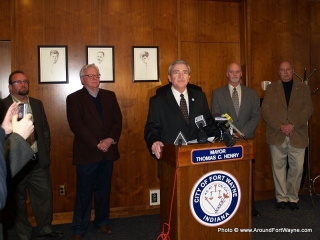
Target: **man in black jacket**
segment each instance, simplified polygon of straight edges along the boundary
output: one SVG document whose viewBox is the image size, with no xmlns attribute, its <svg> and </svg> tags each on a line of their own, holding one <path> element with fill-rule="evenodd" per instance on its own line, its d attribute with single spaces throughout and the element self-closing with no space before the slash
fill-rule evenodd
<svg viewBox="0 0 320 240">
<path fill-rule="evenodd" d="M 35 132 L 29 136 L 27 140 L 35 154 L 36 161 L 30 162 L 30 166 L 21 170 L 15 180 L 18 182 L 15 185 L 16 191 L 14 195 L 16 205 L 11 208 L 14 212 L 15 227 L 19 237 L 22 240 L 30 240 L 32 232 L 32 227 L 28 220 L 26 208 L 26 199 L 27 201 L 26 188 L 28 190 L 34 215 L 37 222 L 38 232 L 38 238 L 52 239 L 62 237 L 62 232 L 54 232 L 51 224 L 53 211 L 52 210 L 52 190 L 50 172 L 50 143 L 51 143 L 49 126 L 42 102 L 39 100 L 28 96 L 29 90 L 29 82 L 24 72 L 18 70 L 11 73 L 9 77 L 9 85 L 10 95 L 3 100 L 4 104 L 8 107 L 14 102 L 20 102 L 28 105 L 28 113 L 31 113 L 33 122 L 35 122 Z"/>
<path fill-rule="evenodd" d="M 172 85 L 171 87 L 167 87 L 158 94 L 150 98 L 149 107 L 149 111 L 144 133 L 146 143 L 151 153 L 155 155 L 155 157 L 159 159 L 161 155 L 161 148 L 167 144 L 173 144 L 179 133 L 181 132 L 187 141 L 193 140 L 198 138 L 199 129 L 195 123 L 195 118 L 202 115 L 206 121 L 207 125 L 204 129 L 208 136 L 219 136 L 219 132 L 214 124 L 214 120 L 209 109 L 206 97 L 204 93 L 198 89 L 187 87 L 190 77 L 190 67 L 184 60 L 175 60 L 170 66 L 168 70 L 168 78 Z M 187 104 L 187 117 L 184 116 L 180 106 L 180 102 L 183 97 Z"/>
</svg>

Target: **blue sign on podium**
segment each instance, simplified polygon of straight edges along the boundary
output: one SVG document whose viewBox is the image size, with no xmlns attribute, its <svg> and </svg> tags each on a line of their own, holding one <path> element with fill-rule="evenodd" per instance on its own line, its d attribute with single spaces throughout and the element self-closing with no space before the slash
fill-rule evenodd
<svg viewBox="0 0 320 240">
<path fill-rule="evenodd" d="M 241 146 L 233 146 L 235 147 L 217 148 L 204 149 L 194 150 L 192 152 L 192 163 L 200 163 L 217 161 L 228 160 L 232 160 L 239 159 L 243 158 L 243 147 Z"/>
</svg>

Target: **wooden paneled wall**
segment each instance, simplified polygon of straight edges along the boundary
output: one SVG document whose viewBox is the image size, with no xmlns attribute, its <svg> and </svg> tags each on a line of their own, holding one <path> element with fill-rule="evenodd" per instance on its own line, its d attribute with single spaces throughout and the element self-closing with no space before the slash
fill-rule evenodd
<svg viewBox="0 0 320 240">
<path fill-rule="evenodd" d="M 200 85 L 206 94 L 211 106 L 211 91 L 227 83 L 226 66 L 233 61 L 241 63 L 244 71 L 243 83 L 257 90 L 262 99 L 264 94 L 260 86 L 261 81 L 267 80 L 274 81 L 278 79 L 277 70 L 279 63 L 286 59 L 293 62 L 296 72 L 301 75 L 306 67 L 308 71 L 319 68 L 319 26 L 320 18 L 317 13 L 320 7 L 320 3 L 301 0 L 245 0 L 237 1 L 165 0 L 124 0 L 120 1 L 108 0 L 69 0 L 49 0 L 45 1 L 3 0 L 0 4 L 1 9 L 0 20 L 0 40 L 11 40 L 12 70 L 20 69 L 25 71 L 30 81 L 30 95 L 43 100 L 52 134 L 51 169 L 53 189 L 55 219 L 60 213 L 72 213 L 75 195 L 75 169 L 72 163 L 72 147 L 73 135 L 67 123 L 65 99 L 67 95 L 81 88 L 78 71 L 86 62 L 86 45 L 115 46 L 115 83 L 102 83 L 100 87 L 115 91 L 124 117 L 122 134 L 119 145 L 121 157 L 115 164 L 111 197 L 112 217 L 158 212 L 158 207 L 149 207 L 149 189 L 159 188 L 159 180 L 157 176 L 157 163 L 149 154 L 143 138 L 144 125 L 147 115 L 149 98 L 155 94 L 156 88 L 167 83 L 167 68 L 174 59 L 183 58 L 191 64 L 191 82 Z M 38 84 L 38 60 L 37 45 L 68 45 L 69 84 Z M 257 199 L 274 197 L 273 182 L 268 148 L 265 139 L 265 122 L 261 119 L 256 134 L 255 187 Z M 159 46 L 160 82 L 132 82 L 132 46 Z M 317 163 L 319 157 L 316 140 L 319 130 L 318 121 L 319 93 L 315 92 L 314 97 L 315 111 L 310 122 L 311 136 L 312 176 L 320 173 L 320 168 Z M 312 90 L 318 87 L 320 73 L 316 72 L 310 82 Z M 66 196 L 59 196 L 58 188 L 62 184 L 66 185 Z"/>
</svg>

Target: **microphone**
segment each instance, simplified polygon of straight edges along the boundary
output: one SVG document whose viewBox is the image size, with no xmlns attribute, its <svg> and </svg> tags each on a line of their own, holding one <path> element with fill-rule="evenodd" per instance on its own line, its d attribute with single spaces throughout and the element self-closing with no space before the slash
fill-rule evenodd
<svg viewBox="0 0 320 240">
<path fill-rule="evenodd" d="M 206 127 L 207 125 L 205 120 L 203 116 L 204 115 L 201 115 L 195 118 L 195 124 L 196 124 L 198 128 L 200 128 L 200 124 L 202 124 L 202 127 Z"/>
<path fill-rule="evenodd" d="M 216 124 L 217 127 L 220 132 L 220 140 L 222 140 L 225 144 L 227 147 L 231 147 L 235 145 L 236 141 L 236 139 L 234 139 L 232 135 L 231 136 L 228 130 L 227 132 L 227 128 L 226 123 L 228 122 L 226 118 L 221 117 L 220 114 L 216 114 L 215 112 L 214 116 Z"/>
<path fill-rule="evenodd" d="M 203 116 L 204 115 L 200 115 L 195 118 L 195 123 L 199 129 L 197 141 L 199 142 L 197 143 L 206 143 L 208 138 L 207 134 L 206 133 L 203 128 L 203 127 L 207 126 L 206 122 Z"/>
<path fill-rule="evenodd" d="M 222 135 L 222 139 L 224 143 L 225 143 L 227 147 L 231 147 L 235 145 L 236 141 L 236 139 L 232 136 L 226 132 L 225 131 Z"/>
<path fill-rule="evenodd" d="M 247 140 L 243 133 L 237 128 L 234 126 L 232 122 L 233 122 L 232 118 L 226 113 L 221 115 L 223 116 L 221 117 L 225 117 L 228 122 L 227 125 L 228 125 L 234 129 L 243 139 Z"/>
</svg>

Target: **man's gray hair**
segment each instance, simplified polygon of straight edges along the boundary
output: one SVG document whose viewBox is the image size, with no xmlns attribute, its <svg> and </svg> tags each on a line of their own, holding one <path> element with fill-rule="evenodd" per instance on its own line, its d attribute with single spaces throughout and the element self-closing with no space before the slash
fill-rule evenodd
<svg viewBox="0 0 320 240">
<path fill-rule="evenodd" d="M 176 60 L 169 66 L 168 71 L 168 75 L 171 75 L 173 66 L 179 64 L 184 64 L 186 65 L 188 69 L 188 73 L 190 74 L 191 73 L 191 69 L 188 63 L 183 60 L 179 59 L 180 60 Z"/>
<path fill-rule="evenodd" d="M 92 64 L 84 65 L 81 69 L 79 73 L 80 78 L 82 78 L 84 74 L 84 71 L 88 68 L 95 68 L 97 71 L 99 75 L 100 73 L 99 69 L 94 63 Z"/>
</svg>

